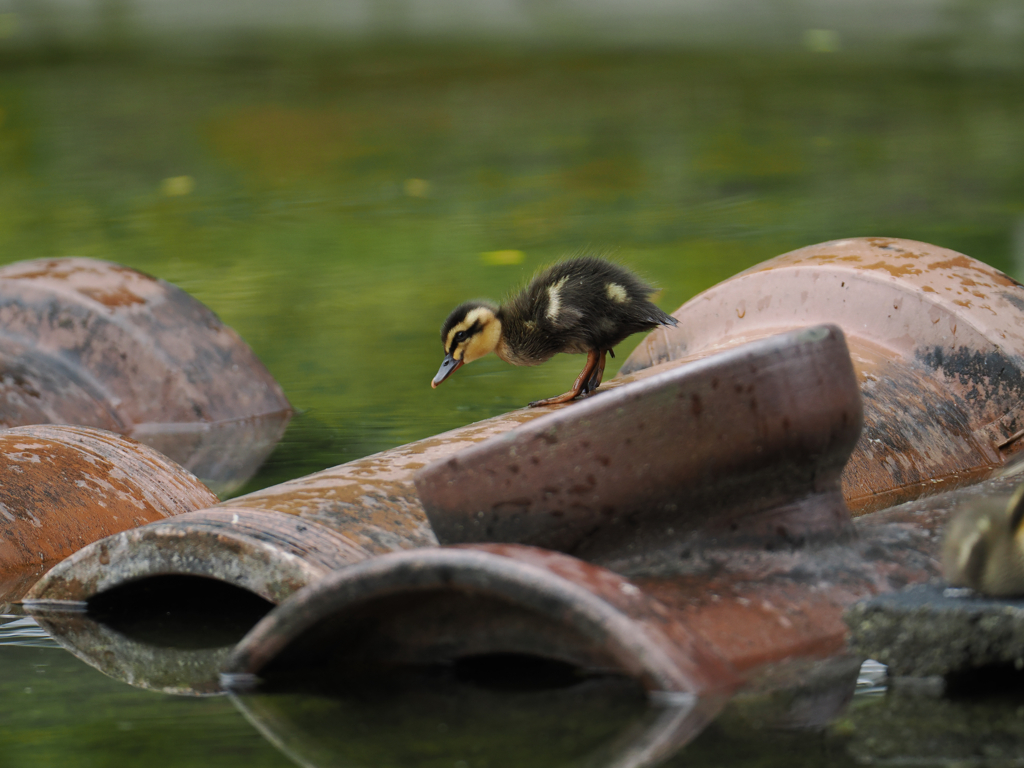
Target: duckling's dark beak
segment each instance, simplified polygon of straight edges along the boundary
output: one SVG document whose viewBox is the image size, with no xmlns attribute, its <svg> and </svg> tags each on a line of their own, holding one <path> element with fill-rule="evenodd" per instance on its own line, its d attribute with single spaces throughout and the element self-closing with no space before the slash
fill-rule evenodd
<svg viewBox="0 0 1024 768">
<path fill-rule="evenodd" d="M 463 365 L 463 360 L 455 360 L 452 353 L 447 353 L 438 372 L 433 379 L 430 386 L 434 389 L 456 370 Z"/>
</svg>

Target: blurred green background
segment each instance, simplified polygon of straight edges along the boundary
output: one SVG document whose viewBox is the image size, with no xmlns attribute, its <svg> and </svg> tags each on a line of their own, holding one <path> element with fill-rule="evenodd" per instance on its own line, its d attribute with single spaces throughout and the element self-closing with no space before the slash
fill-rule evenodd
<svg viewBox="0 0 1024 768">
<path fill-rule="evenodd" d="M 624 262 L 663 288 L 658 303 L 670 311 L 701 290 L 759 261 L 814 242 L 860 235 L 906 236 L 957 249 L 1013 273 L 1024 236 L 1024 66 L 962 62 L 961 47 L 845 50 L 836 31 L 810 29 L 787 50 L 734 46 L 715 51 L 666 46 L 555 45 L 424 39 L 330 41 L 289 36 L 245 37 L 200 50 L 178 51 L 168 45 L 50 38 L 0 51 L 0 260 L 77 255 L 113 260 L 170 280 L 206 303 L 251 344 L 300 411 L 284 441 L 247 491 L 455 427 L 566 390 L 582 361 L 565 355 L 537 369 L 515 369 L 491 357 L 460 371 L 435 392 L 428 385 L 442 357 L 438 328 L 450 308 L 467 298 L 500 297 L 525 281 L 536 268 L 564 254 L 593 250 Z M 610 373 L 639 340 L 624 343 Z"/>
<path fill-rule="evenodd" d="M 871 234 L 915 238 L 968 253 L 1020 278 L 1024 275 L 1024 5 L 1017 0 L 721 0 L 714 2 L 559 0 L 403 0 L 273 3 L 257 0 L 0 0 L 0 262 L 77 255 L 117 261 L 172 281 L 212 308 L 253 346 L 300 412 L 249 491 L 486 417 L 565 390 L 583 361 L 566 355 L 536 369 L 513 368 L 492 357 L 462 369 L 435 392 L 428 385 L 442 358 L 438 326 L 455 303 L 474 297 L 500 298 L 553 258 L 582 251 L 602 252 L 632 267 L 663 288 L 656 301 L 667 311 L 739 270 L 792 249 L 831 239 Z M 185 701 L 127 689 L 52 648 L 2 650 L 9 684 L 0 688 L 0 765 L 125 765 L 133 753 L 150 765 L 282 765 L 285 761 L 223 700 Z M 712 730 L 686 754 L 710 764 L 746 765 L 791 759 L 794 748 L 761 736 L 748 753 L 732 755 Z M 640 339 L 622 345 L 609 376 Z M 801 742 L 817 756 L 815 736 Z"/>
</svg>

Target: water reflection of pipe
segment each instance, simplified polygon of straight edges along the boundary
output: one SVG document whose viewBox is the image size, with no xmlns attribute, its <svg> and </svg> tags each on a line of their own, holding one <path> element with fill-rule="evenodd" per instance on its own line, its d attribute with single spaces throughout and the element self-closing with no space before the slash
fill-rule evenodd
<svg viewBox="0 0 1024 768">
<path fill-rule="evenodd" d="M 494 689 L 455 679 L 404 680 L 402 685 L 370 688 L 341 697 L 298 692 L 233 697 L 237 706 L 268 739 L 297 764 L 309 768 L 350 765 L 436 765 L 440 759 L 449 765 L 578 765 L 593 768 L 637 768 L 654 764 L 686 742 L 712 718 L 721 706 L 720 700 L 650 703 L 628 678 L 605 676 L 551 688 L 511 690 Z"/>
<path fill-rule="evenodd" d="M 125 585 L 95 601 L 86 609 L 77 610 L 64 604 L 37 604 L 32 607 L 32 614 L 41 627 L 64 648 L 109 676 L 139 687 L 171 694 L 203 695 L 221 693 L 217 679 L 220 668 L 234 646 L 247 630 L 274 606 L 250 593 L 210 580 L 197 585 L 188 584 L 189 577 L 170 577 Z"/>
<path fill-rule="evenodd" d="M 6 375 L 0 381 L 4 408 L 0 420 L 4 426 L 44 423 L 62 423 L 96 427 L 125 434 L 159 450 L 223 492 L 237 487 L 251 476 L 279 439 L 292 411 L 279 386 L 241 338 L 206 307 L 171 284 L 112 263 L 80 257 L 21 262 L 0 267 L 0 355 Z"/>
<path fill-rule="evenodd" d="M 771 681 L 771 687 L 745 691 L 722 707 L 723 698 L 661 697 L 652 702 L 631 679 L 614 675 L 572 679 L 523 679 L 522 667 L 509 672 L 505 681 L 518 674 L 519 686 L 495 685 L 496 681 L 452 671 L 373 680 L 372 686 L 331 693 L 289 689 L 272 693 L 234 695 L 232 700 L 261 733 L 296 764 L 312 768 L 351 765 L 400 765 L 412 768 L 422 765 L 580 765 L 592 768 L 639 768 L 661 764 L 699 735 L 712 719 L 749 738 L 766 729 L 820 729 L 840 715 L 851 701 L 860 663 L 846 657 L 794 668 Z M 688 752 L 682 752 L 680 764 L 687 761 Z"/>
</svg>

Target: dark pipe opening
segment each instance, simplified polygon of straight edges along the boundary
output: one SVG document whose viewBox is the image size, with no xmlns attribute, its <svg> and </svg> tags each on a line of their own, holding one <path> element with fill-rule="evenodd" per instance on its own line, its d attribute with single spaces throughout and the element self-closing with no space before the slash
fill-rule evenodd
<svg viewBox="0 0 1024 768">
<path fill-rule="evenodd" d="M 995 664 L 953 673 L 946 676 L 946 694 L 952 698 L 970 698 L 991 695 L 1014 695 L 1018 700 L 1024 691 L 1024 670 L 1018 669 L 1013 663 L 1008 664 Z"/>
<path fill-rule="evenodd" d="M 167 575 L 146 578 L 120 585 L 90 598 L 87 603 L 88 616 L 135 641 L 162 648 L 195 649 L 217 648 L 234 645 L 265 615 L 274 607 L 272 603 L 245 589 L 214 579 L 195 576 Z"/>
<path fill-rule="evenodd" d="M 566 689 L 593 678 L 623 673 L 599 638 L 587 637 L 560 618 L 498 596 L 454 590 L 438 589 L 388 595 L 350 606 L 326 616 L 296 635 L 258 671 L 262 691 L 291 690 L 347 690 L 365 685 L 372 687 L 413 685 L 471 687 L 493 691 L 536 691 Z"/>
<path fill-rule="evenodd" d="M 517 653 L 490 653 L 462 657 L 455 660 L 453 666 L 454 676 L 458 681 L 497 691 L 533 691 L 566 688 L 581 683 L 589 677 L 586 670 L 576 665 L 563 661 L 536 655 Z"/>
</svg>

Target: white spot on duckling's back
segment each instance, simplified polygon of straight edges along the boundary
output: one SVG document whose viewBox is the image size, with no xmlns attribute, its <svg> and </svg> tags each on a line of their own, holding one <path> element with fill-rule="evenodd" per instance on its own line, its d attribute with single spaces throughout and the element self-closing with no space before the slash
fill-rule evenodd
<svg viewBox="0 0 1024 768">
<path fill-rule="evenodd" d="M 610 282 L 606 286 L 606 291 L 609 298 L 613 301 L 619 303 L 624 303 L 629 299 L 625 288 L 619 284 Z"/>
<path fill-rule="evenodd" d="M 561 290 L 568 278 L 564 277 L 556 283 L 548 287 L 548 306 L 545 314 L 548 319 L 552 321 L 556 320 L 561 308 L 561 298 L 560 294 Z"/>
</svg>

